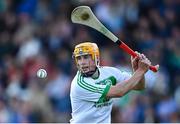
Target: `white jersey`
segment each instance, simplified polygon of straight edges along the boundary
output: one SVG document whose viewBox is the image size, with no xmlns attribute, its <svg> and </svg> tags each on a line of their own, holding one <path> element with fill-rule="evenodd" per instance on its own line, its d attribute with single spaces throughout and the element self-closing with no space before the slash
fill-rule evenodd
<svg viewBox="0 0 180 124">
<path fill-rule="evenodd" d="M 106 96 L 111 86 L 111 85 L 115 85 L 117 82 L 121 82 L 129 78 L 130 78 L 131 75 L 125 72 L 121 72 L 119 69 L 112 67 L 103 66 L 98 68 L 100 73 L 99 77 L 96 79 L 94 79 L 90 77 L 84 77 L 80 74 L 79 70 L 77 73 L 72 82 L 71 86 L 71 90 L 70 94 L 72 110 L 72 119 L 69 121 L 72 123 L 111 123 L 111 117 L 112 103 L 112 99 L 107 99 Z"/>
</svg>

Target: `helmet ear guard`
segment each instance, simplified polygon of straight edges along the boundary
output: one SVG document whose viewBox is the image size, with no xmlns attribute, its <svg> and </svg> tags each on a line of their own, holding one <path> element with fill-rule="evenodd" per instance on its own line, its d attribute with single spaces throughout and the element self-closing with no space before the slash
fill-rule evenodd
<svg viewBox="0 0 180 124">
<path fill-rule="evenodd" d="M 95 57 L 95 63 L 97 67 L 99 67 L 100 59 L 99 61 L 99 56 L 97 56 L 96 53 L 94 59 Z"/>
</svg>

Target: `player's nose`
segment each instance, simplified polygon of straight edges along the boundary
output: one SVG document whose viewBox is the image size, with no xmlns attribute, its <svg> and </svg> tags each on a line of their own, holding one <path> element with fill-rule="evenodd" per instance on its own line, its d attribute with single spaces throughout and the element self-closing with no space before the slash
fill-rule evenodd
<svg viewBox="0 0 180 124">
<path fill-rule="evenodd" d="M 86 62 L 84 58 L 82 56 L 80 60 L 79 58 L 79 64 L 84 65 L 86 64 Z"/>
</svg>

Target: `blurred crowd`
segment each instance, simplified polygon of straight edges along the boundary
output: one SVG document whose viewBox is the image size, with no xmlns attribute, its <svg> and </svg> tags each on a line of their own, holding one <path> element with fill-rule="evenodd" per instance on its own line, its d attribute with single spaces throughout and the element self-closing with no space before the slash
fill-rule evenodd
<svg viewBox="0 0 180 124">
<path fill-rule="evenodd" d="M 77 69 L 71 56 L 75 45 L 83 41 L 89 41 L 96 42 L 100 48 L 101 58 L 101 65 L 114 66 L 122 70 L 131 73 L 130 56 L 109 40 L 96 31 L 87 27 L 71 23 L 70 17 L 71 11 L 77 6 L 82 5 L 86 5 L 90 6 L 100 21 L 128 45 L 135 50 L 143 53 L 151 60 L 153 65 L 160 64 L 160 69 L 156 74 L 149 70 L 146 75 L 146 90 L 139 92 L 135 91 L 129 92 L 126 96 L 113 100 L 115 101 L 112 113 L 112 122 L 147 122 L 156 122 L 161 123 L 180 122 L 180 33 L 178 12 L 180 12 L 178 6 L 179 0 L 0 0 L 0 122 L 12 123 L 55 122 L 63 122 L 68 123 L 71 117 L 71 107 L 69 93 L 71 81 L 75 74 Z M 36 73 L 39 68 L 47 69 L 48 74 L 47 78 L 43 79 L 37 78 Z"/>
</svg>

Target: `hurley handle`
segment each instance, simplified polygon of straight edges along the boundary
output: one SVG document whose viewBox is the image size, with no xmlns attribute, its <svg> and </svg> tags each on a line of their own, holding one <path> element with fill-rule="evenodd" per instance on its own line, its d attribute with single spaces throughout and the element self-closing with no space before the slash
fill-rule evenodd
<svg viewBox="0 0 180 124">
<path fill-rule="evenodd" d="M 120 49 L 121 48 L 129 54 L 134 57 L 138 56 L 137 55 L 136 53 L 123 42 L 119 40 L 115 42 L 119 45 Z M 157 72 L 159 68 L 159 65 L 154 66 L 150 65 L 149 69 L 153 71 L 153 72 Z"/>
</svg>

